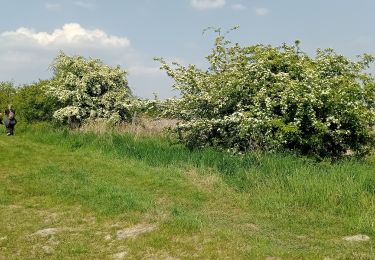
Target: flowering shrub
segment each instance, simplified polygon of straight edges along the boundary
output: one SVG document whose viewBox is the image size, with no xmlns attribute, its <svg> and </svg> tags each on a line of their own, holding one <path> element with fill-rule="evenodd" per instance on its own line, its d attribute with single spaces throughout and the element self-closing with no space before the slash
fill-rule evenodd
<svg viewBox="0 0 375 260">
<path fill-rule="evenodd" d="M 161 63 L 161 68 L 175 80 L 174 88 L 181 92 L 181 98 L 166 101 L 169 105 L 166 112 L 183 121 L 176 129 L 179 139 L 190 147 L 216 146 L 240 152 L 257 149 L 269 151 L 281 149 L 288 149 L 315 156 L 337 158 L 350 151 L 358 155 L 367 154 L 374 142 L 374 136 L 371 130 L 375 122 L 375 82 L 372 76 L 363 72 L 374 59 L 369 55 L 365 54 L 356 62 L 336 53 L 331 49 L 317 50 L 316 57 L 312 58 L 300 50 L 298 42 L 291 46 L 284 44 L 278 48 L 267 45 L 257 45 L 245 47 L 229 42 L 222 35 L 216 38 L 214 47 L 207 59 L 210 65 L 209 70 L 202 70 L 193 65 L 183 66 L 177 63 L 167 64 L 162 58 L 158 59 Z"/>
<path fill-rule="evenodd" d="M 114 68 L 103 64 L 100 60 L 94 59 L 86 59 L 81 56 L 69 56 L 61 52 L 57 57 L 52 65 L 54 76 L 49 87 L 49 93 L 57 98 L 64 105 L 54 113 L 54 117 L 61 121 L 71 124 L 79 124 L 86 120 L 106 119 L 107 121 L 115 124 L 121 121 L 127 121 L 131 120 L 133 105 L 132 103 L 133 97 L 126 78 L 126 72 L 122 70 L 119 66 Z"/>
</svg>

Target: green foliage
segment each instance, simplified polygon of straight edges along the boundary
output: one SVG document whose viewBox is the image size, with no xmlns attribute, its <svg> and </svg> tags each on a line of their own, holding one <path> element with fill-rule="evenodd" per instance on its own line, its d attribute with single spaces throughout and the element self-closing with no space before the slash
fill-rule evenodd
<svg viewBox="0 0 375 260">
<path fill-rule="evenodd" d="M 160 58 L 161 66 L 175 81 L 174 88 L 181 92 L 181 98 L 169 100 L 169 108 L 167 113 L 183 121 L 176 129 L 179 139 L 190 147 L 217 146 L 237 152 L 244 152 L 257 149 L 269 151 L 287 149 L 318 157 L 339 158 L 349 151 L 359 156 L 369 152 L 374 142 L 374 135 L 371 130 L 375 123 L 375 82 L 372 76 L 363 72 L 374 59 L 369 55 L 364 55 L 356 62 L 336 53 L 331 49 L 317 50 L 316 57 L 312 58 L 300 50 L 298 41 L 292 46 L 284 44 L 278 48 L 267 45 L 257 45 L 244 47 L 227 41 L 222 35 L 216 38 L 214 47 L 207 59 L 210 65 L 209 70 L 201 70 L 194 65 L 184 66 L 177 63 L 169 64 Z"/>
<path fill-rule="evenodd" d="M 58 109 L 60 105 L 57 98 L 47 95 L 46 90 L 46 86 L 51 82 L 47 80 L 40 80 L 39 82 L 32 84 L 26 85 L 19 89 L 14 97 L 14 106 L 17 110 L 17 115 L 26 122 L 28 123 L 40 121 L 53 121 L 53 113 Z"/>
<path fill-rule="evenodd" d="M 155 99 L 139 99 L 138 102 L 138 111 L 142 114 L 148 116 L 152 118 L 158 118 L 163 117 L 168 113 L 170 105 L 170 100 L 168 99 L 162 100 L 157 97 L 153 98 Z"/>
<path fill-rule="evenodd" d="M 16 89 L 13 83 L 11 82 L 0 82 L 0 113 L 1 113 L 5 112 L 3 111 L 8 105 L 13 103 L 13 100 L 16 93 Z"/>
<path fill-rule="evenodd" d="M 126 72 L 122 70 L 119 66 L 114 68 L 103 64 L 99 59 L 86 59 L 81 56 L 69 56 L 61 52 L 57 57 L 52 65 L 54 72 L 54 76 L 49 87 L 49 93 L 60 101 L 64 107 L 54 112 L 54 117 L 61 121 L 71 124 L 80 124 L 86 120 L 104 119 L 114 123 L 131 120 L 133 106 L 132 103 L 133 98 L 126 78 Z"/>
</svg>

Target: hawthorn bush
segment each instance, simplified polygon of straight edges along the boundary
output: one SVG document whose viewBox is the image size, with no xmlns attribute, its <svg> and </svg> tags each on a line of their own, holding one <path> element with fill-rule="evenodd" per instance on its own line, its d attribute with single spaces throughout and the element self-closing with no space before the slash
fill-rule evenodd
<svg viewBox="0 0 375 260">
<path fill-rule="evenodd" d="M 104 64 L 99 59 L 86 59 L 81 56 L 69 56 L 61 52 L 57 57 L 51 66 L 54 72 L 54 76 L 49 87 L 48 91 L 52 96 L 57 98 L 63 107 L 54 112 L 54 117 L 59 120 L 74 125 L 79 125 L 85 121 L 96 120 L 103 120 L 115 124 L 124 121 L 130 121 L 132 116 L 133 102 L 133 97 L 126 78 L 126 72 L 119 67 L 111 67 Z"/>
<path fill-rule="evenodd" d="M 215 146 L 238 152 L 253 150 L 273 151 L 283 149 L 292 150 L 302 154 L 312 155 L 321 158 L 327 157 L 338 158 L 349 152 L 361 156 L 369 152 L 374 143 L 374 135 L 372 131 L 375 121 L 375 85 L 373 76 L 364 72 L 373 60 L 372 56 L 363 54 L 357 62 L 336 53 L 331 49 L 322 50 L 318 49 L 315 57 L 311 57 L 300 50 L 298 41 L 292 46 L 284 44 L 278 48 L 262 44 L 244 47 L 226 40 L 222 35 L 215 39 L 214 47 L 207 59 L 210 65 L 209 69 L 203 70 L 193 65 L 184 66 L 177 63 L 168 64 L 162 58 L 158 59 L 162 69 L 175 80 L 174 88 L 180 91 L 182 97 L 165 101 L 168 106 L 166 113 L 182 121 L 175 130 L 179 139 L 189 147 Z"/>
</svg>

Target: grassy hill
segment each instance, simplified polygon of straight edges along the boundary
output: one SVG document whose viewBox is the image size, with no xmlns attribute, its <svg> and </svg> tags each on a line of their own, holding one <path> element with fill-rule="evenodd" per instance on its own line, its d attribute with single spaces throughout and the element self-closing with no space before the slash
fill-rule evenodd
<svg viewBox="0 0 375 260">
<path fill-rule="evenodd" d="M 63 259 L 67 258 L 82 259 L 138 259 L 142 258 L 161 259 L 331 259 L 375 259 L 375 161 L 372 157 L 365 161 L 346 161 L 335 164 L 320 163 L 286 154 L 234 156 L 213 150 L 190 151 L 179 145 L 171 144 L 163 137 L 149 137 L 117 133 L 101 134 L 72 132 L 33 126 L 26 129 L 19 128 L 15 136 L 0 135 L 0 259 Z M 360 234 L 363 241 L 350 241 L 348 237 Z"/>
</svg>

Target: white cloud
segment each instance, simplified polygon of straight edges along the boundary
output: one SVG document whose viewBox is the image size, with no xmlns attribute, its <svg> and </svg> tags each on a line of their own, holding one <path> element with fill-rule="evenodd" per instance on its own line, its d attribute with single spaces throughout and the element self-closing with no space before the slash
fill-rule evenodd
<svg viewBox="0 0 375 260">
<path fill-rule="evenodd" d="M 74 4 L 75 5 L 82 8 L 87 9 L 92 9 L 96 6 L 92 3 L 83 1 L 75 1 Z"/>
<path fill-rule="evenodd" d="M 153 92 L 159 93 L 159 96 L 163 98 L 171 95 L 170 87 L 172 83 L 165 73 L 159 69 L 159 64 L 153 61 L 153 58 L 135 49 L 130 45 L 130 41 L 125 37 L 110 35 L 103 31 L 98 29 L 87 29 L 76 23 L 70 23 L 49 32 L 38 31 L 28 28 L 22 27 L 12 31 L 0 32 L 0 81 L 13 81 L 17 84 L 31 83 L 40 79 L 49 79 L 52 75 L 52 71 L 48 68 L 60 50 L 64 51 L 67 55 L 80 55 L 86 57 L 91 57 L 100 59 L 106 64 L 112 66 L 119 65 L 124 69 L 129 72 L 128 78 L 130 86 L 134 89 L 134 93 L 139 96 L 146 97 L 152 97 Z"/>
<path fill-rule="evenodd" d="M 125 37 L 121 37 L 110 35 L 99 29 L 89 30 L 76 23 L 70 23 L 50 32 L 38 32 L 32 29 L 23 27 L 17 29 L 13 31 L 0 32 L 0 80 L 9 80 L 13 79 L 18 83 L 29 82 L 41 78 L 48 78 L 50 74 L 48 68 L 60 49 L 70 55 L 82 55 L 86 57 L 90 57 L 99 58 L 112 65 L 118 65 L 115 62 L 121 52 L 124 56 L 119 62 L 125 68 L 138 61 L 137 57 L 133 58 L 135 51 L 131 48 L 129 40 Z"/>
<path fill-rule="evenodd" d="M 45 7 L 47 10 L 54 11 L 58 11 L 62 9 L 62 5 L 58 3 L 51 3 L 47 2 L 46 4 L 45 2 Z"/>
<path fill-rule="evenodd" d="M 226 1 L 224 0 L 191 0 L 191 5 L 195 8 L 201 10 L 211 9 L 216 8 L 223 7 L 226 3 Z"/>
<path fill-rule="evenodd" d="M 234 10 L 239 11 L 246 10 L 247 8 L 245 5 L 241 4 L 234 4 L 230 7 Z"/>
<path fill-rule="evenodd" d="M 0 34 L 0 42 L 4 42 L 9 45 L 26 45 L 26 44 L 44 47 L 60 48 L 65 47 L 77 47 L 94 48 L 119 47 L 121 48 L 130 46 L 130 42 L 127 38 L 108 35 L 103 31 L 98 29 L 91 30 L 83 28 L 80 24 L 74 23 L 70 23 L 63 25 L 62 29 L 55 29 L 52 33 L 44 32 L 36 32 L 32 29 L 23 27 L 19 28 L 15 31 L 4 32 Z"/>
<path fill-rule="evenodd" d="M 270 9 L 264 8 L 256 8 L 255 11 L 258 16 L 263 16 L 268 15 L 270 11 L 268 10 Z"/>
</svg>

